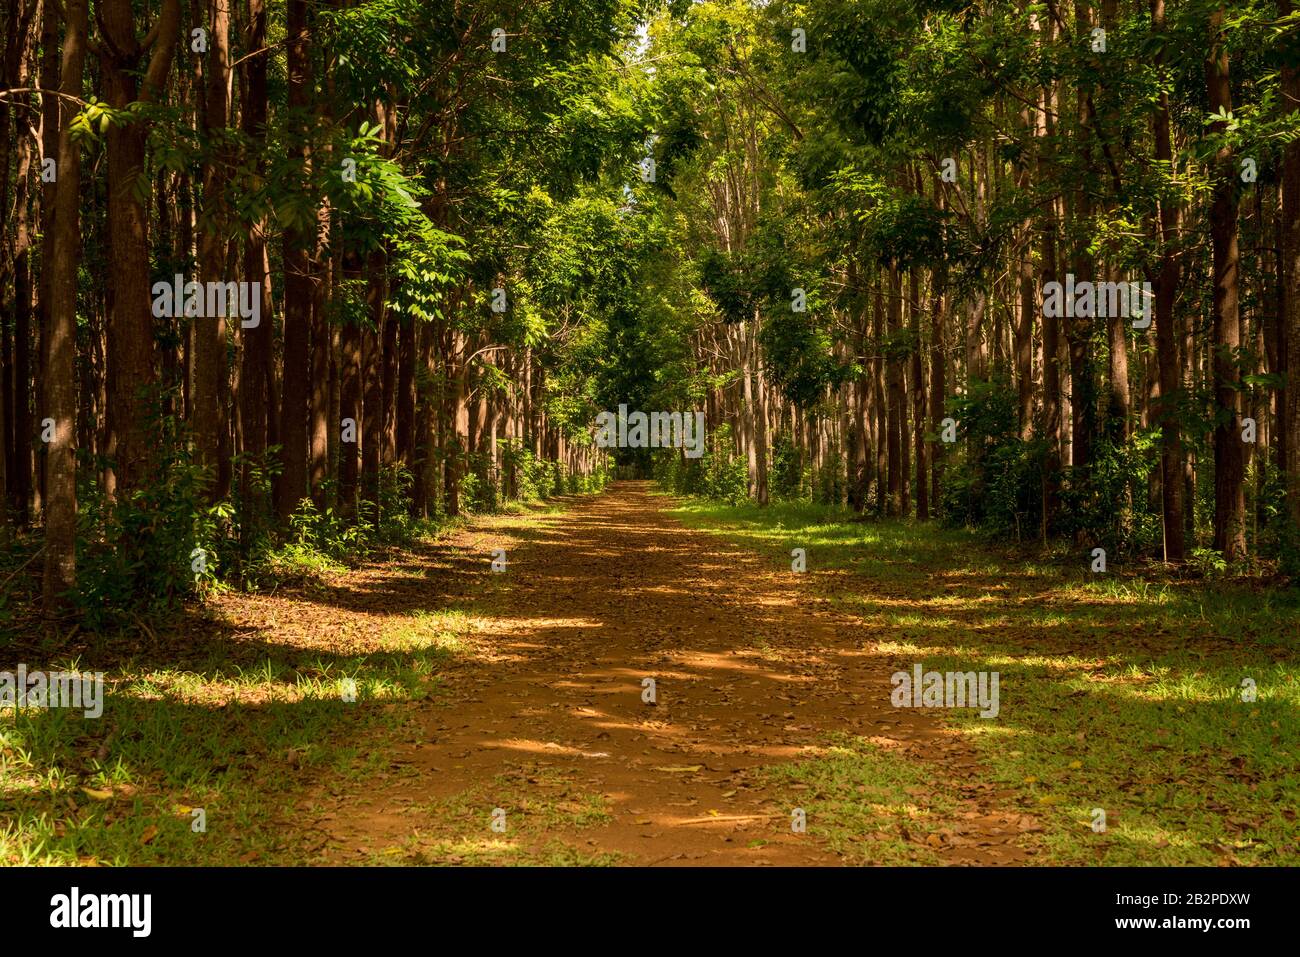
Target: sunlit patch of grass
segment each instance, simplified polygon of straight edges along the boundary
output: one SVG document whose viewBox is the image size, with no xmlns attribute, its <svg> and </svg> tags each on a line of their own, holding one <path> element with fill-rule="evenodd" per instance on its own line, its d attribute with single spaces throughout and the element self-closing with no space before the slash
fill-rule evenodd
<svg viewBox="0 0 1300 957">
<path fill-rule="evenodd" d="M 453 796 L 410 806 L 407 811 L 413 818 L 411 834 L 404 843 L 411 863 L 441 864 L 482 863 L 506 863 L 555 866 L 600 866 L 619 862 L 618 854 L 592 853 L 570 847 L 552 836 L 558 831 L 582 830 L 608 825 L 613 819 L 603 795 L 581 792 L 557 769 L 531 763 L 511 768 L 495 776 L 491 782 L 476 785 Z M 496 809 L 503 811 L 504 832 L 491 830 Z"/>
<path fill-rule="evenodd" d="M 590 852 L 575 848 L 560 841 L 552 841 L 534 849 L 526 848 L 515 842 L 493 837 L 468 837 L 433 841 L 419 833 L 411 834 L 399 844 L 368 855 L 361 863 L 370 866 L 502 866 L 525 867 L 613 867 L 622 861 L 621 855 L 613 852 Z"/>
<path fill-rule="evenodd" d="M 922 647 L 910 641 L 894 638 L 874 642 L 875 648 L 884 655 L 906 657 L 914 657 L 922 654 Z"/>
<path fill-rule="evenodd" d="M 499 506 L 497 515 L 502 516 L 515 517 L 544 514 L 549 515 L 558 514 L 573 506 L 569 503 L 553 500 L 535 500 L 525 503 L 514 501 L 506 502 Z"/>
<path fill-rule="evenodd" d="M 1300 833 L 1293 810 L 1300 783 L 1299 750 L 1278 749 L 1281 742 L 1298 740 L 1294 681 L 1278 665 L 1257 672 L 1259 701 L 1243 704 L 1227 663 L 1214 669 L 1198 668 L 1190 658 L 1158 664 L 1036 654 L 1002 649 L 978 659 L 977 670 L 1000 672 L 1000 714 L 991 721 L 957 709 L 945 714 L 946 721 L 970 734 L 980 746 L 994 780 L 1017 790 L 1019 809 L 1037 815 L 1046 828 L 1045 845 L 1054 863 L 1153 864 L 1293 864 L 1300 860 Z M 953 654 L 925 659 L 927 670 L 971 670 L 973 649 L 966 647 Z M 986 731 L 997 724 L 1022 731 L 1011 748 Z M 1107 811 L 1107 831 L 1097 834 L 1090 826 L 1094 807 Z"/>
<path fill-rule="evenodd" d="M 819 749 L 813 756 L 764 769 L 764 775 L 781 793 L 783 802 L 792 808 L 799 807 L 806 812 L 808 833 L 822 838 L 834 851 L 857 863 L 888 865 L 908 863 L 934 863 L 938 860 L 926 839 L 950 819 L 956 803 L 932 782 L 932 770 L 912 762 L 902 761 L 884 749 L 859 738 L 837 734 L 827 748 Z"/>
<path fill-rule="evenodd" d="M 263 554 L 247 569 L 248 587 L 255 587 L 263 583 L 298 584 L 321 581 L 348 571 L 345 564 L 321 550 L 308 544 L 296 542 L 289 542 Z"/>
<path fill-rule="evenodd" d="M 351 655 L 253 656 L 232 648 L 232 660 L 173 668 L 140 665 L 127 658 L 107 673 L 103 716 L 92 720 L 64 709 L 0 711 L 0 864 L 164 864 L 298 863 L 306 836 L 282 824 L 285 794 L 324 774 L 343 782 L 383 772 L 382 740 L 397 735 L 411 718 L 393 704 L 425 698 L 437 691 L 439 671 L 460 651 L 457 616 L 418 614 L 403 620 L 377 642 L 379 650 Z M 194 808 L 204 810 L 206 830 L 195 830 Z"/>
<path fill-rule="evenodd" d="M 418 610 L 388 626 L 385 631 L 385 639 L 392 644 L 394 651 L 423 652 L 436 659 L 449 657 L 465 653 L 467 649 L 465 637 L 472 629 L 467 614 L 458 608 L 440 611 Z"/>
</svg>

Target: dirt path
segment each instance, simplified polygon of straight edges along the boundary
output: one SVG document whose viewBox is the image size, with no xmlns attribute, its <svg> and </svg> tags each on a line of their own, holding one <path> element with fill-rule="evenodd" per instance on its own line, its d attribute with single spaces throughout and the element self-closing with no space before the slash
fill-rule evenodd
<svg viewBox="0 0 1300 957">
<path fill-rule="evenodd" d="M 462 533 L 454 545 L 482 558 L 465 593 L 485 592 L 472 641 L 474 649 L 443 675 L 445 693 L 417 705 L 419 733 L 391 758 L 400 773 L 362 789 L 324 784 L 310 803 L 329 838 L 321 859 L 342 864 L 401 847 L 421 860 L 487 862 L 478 852 L 516 842 L 528 849 L 566 847 L 582 861 L 612 854 L 623 864 L 814 865 L 843 863 L 810 816 L 805 834 L 791 832 L 791 795 L 761 772 L 764 767 L 796 760 L 838 733 L 862 736 L 892 749 L 899 761 L 931 762 L 936 786 L 953 787 L 958 811 L 929 849 L 947 863 L 1012 863 L 1027 859 L 1015 842 L 1026 825 L 1022 816 L 999 807 L 1002 796 L 982 782 L 971 747 L 927 714 L 889 706 L 889 676 L 897 665 L 875 650 L 869 634 L 818 596 L 813 576 L 772 569 L 771 561 L 705 532 L 686 529 L 665 511 L 672 503 L 641 483 L 619 483 L 602 496 L 577 500 L 565 514 L 498 520 Z M 507 549 L 507 570 L 498 576 L 486 571 L 494 547 Z M 642 701 L 645 677 L 655 680 L 656 704 Z M 505 810 L 505 833 L 491 831 L 492 813 Z"/>
</svg>

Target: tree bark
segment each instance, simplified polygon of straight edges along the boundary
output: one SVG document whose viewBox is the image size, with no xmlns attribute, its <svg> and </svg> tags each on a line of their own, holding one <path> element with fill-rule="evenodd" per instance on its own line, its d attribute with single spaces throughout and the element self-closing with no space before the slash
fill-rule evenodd
<svg viewBox="0 0 1300 957">
<path fill-rule="evenodd" d="M 1214 434 L 1215 494 L 1214 546 L 1230 563 L 1245 556 L 1244 456 L 1240 431 L 1240 372 L 1236 358 L 1240 342 L 1239 291 L 1239 263 L 1236 180 L 1232 149 L 1225 145 L 1219 149 L 1214 159 L 1212 203 L 1210 213 L 1213 258 L 1214 304 L 1212 323 L 1213 357 L 1212 366 L 1217 422 Z M 1224 10 L 1221 6 L 1210 15 L 1210 53 L 1204 61 L 1210 112 L 1232 111 L 1228 56 L 1223 33 Z M 1210 124 L 1213 132 L 1224 132 L 1225 122 Z"/>
<path fill-rule="evenodd" d="M 198 265 L 202 283 L 223 283 L 226 279 L 226 238 L 229 228 L 229 212 L 226 197 L 227 170 L 230 159 L 229 150 L 219 145 L 226 132 L 229 117 L 230 49 L 230 0 L 208 0 L 209 25 L 208 50 L 203 59 L 205 89 L 201 123 L 207 154 L 202 176 L 203 227 L 200 231 Z M 228 490 L 221 487 L 222 463 L 222 433 L 225 429 L 224 398 L 228 388 L 226 309 L 218 315 L 203 314 L 194 318 L 194 373 L 193 431 L 197 462 L 213 473 L 213 483 L 209 491 L 211 501 L 223 498 Z"/>
<path fill-rule="evenodd" d="M 283 467 L 277 488 L 277 508 L 282 519 L 291 516 L 308 491 L 308 429 L 310 372 L 310 332 L 312 321 L 312 277 L 310 249 L 315 239 L 315 221 L 296 224 L 285 230 L 283 238 L 284 300 L 283 367 L 279 438 L 282 447 Z M 307 0 L 287 0 L 287 44 L 289 127 L 289 160 L 303 166 L 301 174 L 305 188 L 306 166 L 310 160 L 308 117 L 313 82 L 309 46 L 311 39 Z"/>
<path fill-rule="evenodd" d="M 1288 377 L 1300 377 L 1300 141 L 1292 141 L 1284 147 L 1282 213 L 1284 314 L 1281 337 Z M 1300 536 L 1300 382 L 1288 382 L 1283 398 L 1286 417 L 1285 469 L 1288 509 L 1293 529 Z M 1281 72 L 1283 109 L 1290 114 L 1300 109 L 1300 68 L 1284 65 Z M 1293 11 L 1292 0 L 1282 0 L 1279 7 L 1283 16 Z M 1296 43 L 1296 29 L 1292 28 L 1288 37 L 1291 43 Z"/>
<path fill-rule="evenodd" d="M 158 441 L 153 401 L 157 383 L 157 350 L 154 342 L 149 255 L 147 198 L 137 196 L 144 171 L 148 124 L 141 119 L 129 124 L 113 124 L 106 133 L 109 247 L 111 278 L 107 335 L 107 404 L 109 469 L 106 478 L 106 491 L 111 495 L 133 490 L 151 477 Z M 125 109 L 134 102 L 154 103 L 163 90 L 179 38 L 181 15 L 180 0 L 163 0 L 149 62 L 140 84 L 138 69 L 144 50 L 136 34 L 132 0 L 102 0 L 97 12 L 104 36 L 98 49 L 105 100 L 111 108 Z"/>
<path fill-rule="evenodd" d="M 76 569 L 75 556 L 77 513 L 75 455 L 76 415 L 76 280 L 80 239 L 78 217 L 80 181 L 80 147 L 71 140 L 70 127 L 76 108 L 66 101 L 59 111 L 55 229 L 52 245 L 52 259 L 48 264 L 51 295 L 48 362 L 44 401 L 46 415 L 55 421 L 53 441 L 49 443 L 45 523 L 45 564 L 43 582 L 43 606 L 46 616 L 56 616 L 65 605 L 69 592 L 75 587 Z M 88 0 L 64 0 L 67 21 L 62 50 L 61 93 L 80 99 L 88 35 Z"/>
<path fill-rule="evenodd" d="M 254 474 L 268 447 L 268 428 L 272 403 L 272 362 L 274 349 L 271 280 L 267 266 L 267 219 L 260 217 L 249 225 L 244 251 L 244 281 L 255 284 L 260 298 L 260 323 L 242 330 L 240 409 L 245 458 L 241 474 L 241 494 L 246 510 L 261 517 L 269 506 L 254 485 Z M 249 54 L 244 62 L 242 93 L 241 126 L 251 143 L 256 175 L 264 176 L 266 165 L 264 155 L 268 109 L 267 71 L 269 54 L 263 51 L 267 37 L 267 16 L 265 0 L 245 0 Z"/>
<path fill-rule="evenodd" d="M 360 433 L 361 413 L 361 395 L 362 328 L 354 321 L 347 321 L 342 324 L 340 350 L 340 421 L 333 426 L 342 429 L 345 422 L 349 432 L 341 439 L 339 447 L 339 501 L 341 513 L 348 519 L 356 518 L 358 503 L 359 457 L 358 437 Z M 345 282 L 353 282 L 363 275 L 360 256 L 356 251 L 350 250 L 345 253 L 343 270 Z"/>
<path fill-rule="evenodd" d="M 1175 308 L 1181 268 L 1174 246 L 1180 229 L 1181 209 L 1176 202 L 1159 203 L 1160 262 L 1154 287 L 1159 397 L 1155 411 L 1161 428 L 1161 486 L 1164 557 L 1166 562 L 1181 564 L 1186 558 L 1183 483 L 1184 466 L 1180 427 L 1177 411 L 1181 389 L 1180 358 L 1175 323 Z M 1170 164 L 1171 176 L 1173 158 L 1168 96 L 1163 91 L 1158 98 L 1154 121 L 1155 155 L 1157 162 Z M 1165 28 L 1165 0 L 1151 0 L 1152 31 L 1163 34 Z M 1162 51 L 1157 62 L 1163 68 L 1164 55 Z"/>
<path fill-rule="evenodd" d="M 903 514 L 904 486 L 907 480 L 903 465 L 902 444 L 905 440 L 903 421 L 905 398 L 901 357 L 897 353 L 898 335 L 901 330 L 901 316 L 902 294 L 901 278 L 897 265 L 891 261 L 888 268 L 888 283 L 887 322 L 888 340 L 886 366 L 886 386 L 888 397 L 887 428 L 887 451 L 888 485 L 887 515 L 895 516 Z"/>
</svg>

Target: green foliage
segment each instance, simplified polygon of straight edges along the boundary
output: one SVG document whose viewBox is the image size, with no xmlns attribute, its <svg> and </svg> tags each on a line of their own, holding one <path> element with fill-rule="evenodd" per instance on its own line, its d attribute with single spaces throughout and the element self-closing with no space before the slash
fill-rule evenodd
<svg viewBox="0 0 1300 957">
<path fill-rule="evenodd" d="M 773 442 L 769 480 L 769 487 L 772 497 L 779 500 L 794 500 L 804 497 L 805 489 L 803 464 L 801 452 L 789 434 L 780 431 L 776 436 Z"/>
<path fill-rule="evenodd" d="M 139 611 L 152 612 L 174 608 L 183 600 L 212 586 L 221 570 L 219 542 L 228 529 L 233 514 L 229 503 L 205 504 L 211 476 L 194 463 L 184 439 L 184 429 L 175 417 L 158 416 L 155 434 L 160 436 L 152 478 L 128 495 L 110 498 L 98 481 L 102 465 L 84 458 L 79 469 L 77 557 L 78 579 L 72 602 L 90 628 L 109 627 Z"/>
<path fill-rule="evenodd" d="M 824 463 L 815 473 L 815 484 L 814 501 L 818 504 L 841 506 L 845 503 L 847 488 L 847 463 L 838 444 L 827 449 Z"/>
<path fill-rule="evenodd" d="M 957 422 L 965 454 L 948 469 L 943 488 L 943 514 L 947 523 L 982 528 L 992 534 L 1019 540 L 1036 535 L 1041 518 L 1042 472 L 1045 449 L 1041 443 L 1021 441 L 1016 429 L 1016 393 L 1006 378 L 973 382 L 968 392 L 950 399 L 948 409 Z"/>
<path fill-rule="evenodd" d="M 748 467 L 744 458 L 734 452 L 730 425 L 724 424 L 715 429 L 704 455 L 698 459 L 688 459 L 677 450 L 663 450 L 656 456 L 654 475 L 661 485 L 677 494 L 694 495 L 734 505 L 745 499 L 748 494 Z"/>
<path fill-rule="evenodd" d="M 472 513 L 492 513 L 498 510 L 498 488 L 490 472 L 490 457 L 479 452 L 467 457 L 468 468 L 461 477 L 459 493 L 462 507 Z"/>
<path fill-rule="evenodd" d="M 1086 542 L 1099 544 L 1107 550 L 1108 556 L 1153 555 L 1161 540 L 1161 515 L 1149 502 L 1146 493 L 1159 464 L 1159 429 L 1137 431 L 1123 442 L 1107 437 L 1096 443 L 1088 472 L 1084 476 L 1076 469 L 1068 469 L 1062 495 L 1061 531 Z"/>
</svg>

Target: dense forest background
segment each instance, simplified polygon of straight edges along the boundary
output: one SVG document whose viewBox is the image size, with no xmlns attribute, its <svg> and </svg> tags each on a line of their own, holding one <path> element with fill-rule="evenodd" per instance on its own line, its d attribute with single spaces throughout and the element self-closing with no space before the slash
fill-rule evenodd
<svg viewBox="0 0 1300 957">
<path fill-rule="evenodd" d="M 1300 26 L 1289 2 L 744 2 L 350 0 L 5 0 L 0 15 L 0 551 L 0 616 L 100 622 L 126 610 L 276 577 L 317 560 L 348 557 L 471 512 L 600 487 L 614 474 L 654 474 L 674 491 L 737 501 L 808 497 L 864 513 L 977 526 L 1000 538 L 1213 570 L 1271 574 L 1300 566 L 1300 390 L 1287 384 L 1300 362 Z M 597 448 L 594 418 L 618 408 L 706 412 L 707 454 Z M 1051 284 L 1100 290 L 1066 308 L 1044 308 Z M 1131 283 L 1150 284 L 1139 310 L 1114 307 Z"/>
</svg>

